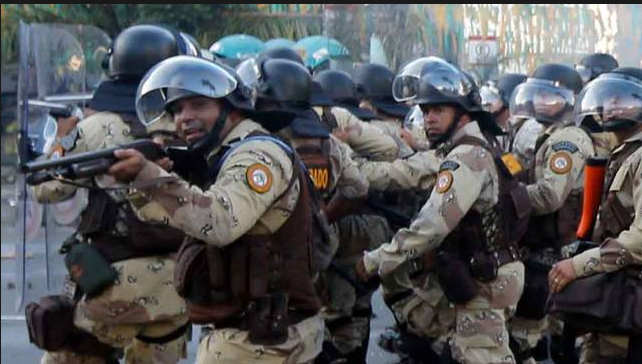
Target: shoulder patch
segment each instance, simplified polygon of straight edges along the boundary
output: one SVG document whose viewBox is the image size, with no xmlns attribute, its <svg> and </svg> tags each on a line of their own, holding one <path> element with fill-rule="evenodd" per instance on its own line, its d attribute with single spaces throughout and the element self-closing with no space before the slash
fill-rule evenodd
<svg viewBox="0 0 642 364">
<path fill-rule="evenodd" d="M 453 177 L 452 173 L 448 170 L 446 170 L 439 172 L 439 173 L 436 180 L 435 188 L 438 193 L 442 194 L 446 192 L 450 189 L 451 186 L 453 181 Z"/>
<path fill-rule="evenodd" d="M 564 151 L 560 151 L 552 155 L 549 166 L 554 173 L 559 174 L 564 174 L 568 172 L 572 167 L 572 158 L 568 153 Z"/>
<path fill-rule="evenodd" d="M 571 153 L 575 153 L 579 150 L 577 146 L 574 143 L 566 141 L 561 141 L 552 145 L 552 147 L 553 151 L 557 152 L 563 150 L 565 150 Z"/>
<path fill-rule="evenodd" d="M 246 176 L 247 182 L 250 188 L 254 191 L 260 193 L 264 193 L 269 191 L 273 182 L 272 173 L 266 165 L 258 163 L 256 163 L 249 166 L 246 171 Z"/>
<path fill-rule="evenodd" d="M 439 172 L 449 170 L 455 171 L 460 167 L 459 163 L 456 162 L 451 160 L 447 160 L 449 161 L 445 161 L 440 165 Z"/>
</svg>

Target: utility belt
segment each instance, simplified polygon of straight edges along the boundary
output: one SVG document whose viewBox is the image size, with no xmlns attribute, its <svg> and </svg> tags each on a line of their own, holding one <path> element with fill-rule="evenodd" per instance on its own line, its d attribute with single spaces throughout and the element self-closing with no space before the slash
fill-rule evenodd
<svg viewBox="0 0 642 364">
<path fill-rule="evenodd" d="M 32 302 L 25 307 L 25 314 L 30 342 L 42 350 L 53 351 L 67 350 L 82 355 L 94 356 L 108 358 L 115 354 L 116 349 L 99 341 L 96 337 L 74 326 L 74 312 L 77 302 L 64 295 L 52 295 L 41 298 L 38 303 Z M 185 334 L 191 326 L 187 323 L 179 328 L 161 337 L 150 337 L 139 334 L 136 338 L 146 343 L 153 344 L 164 344 L 179 338 Z"/>
<path fill-rule="evenodd" d="M 288 309 L 288 297 L 286 293 L 277 293 L 252 300 L 244 307 L 240 305 L 220 303 L 222 304 L 215 304 L 200 305 L 188 301 L 188 311 L 191 323 L 213 323 L 216 329 L 233 328 L 248 331 L 248 338 L 253 345 L 279 345 L 288 340 L 288 327 L 300 322 L 317 314 L 317 311 Z"/>
<path fill-rule="evenodd" d="M 38 303 L 32 302 L 25 307 L 25 314 L 30 342 L 42 350 L 53 351 L 68 350 L 83 355 L 97 356 L 106 358 L 113 354 L 115 349 L 110 346 L 100 342 L 92 335 L 77 328 L 73 323 L 75 303 L 71 298 L 61 295 L 54 295 L 42 297 Z"/>
<path fill-rule="evenodd" d="M 443 249 L 437 254 L 435 262 L 436 273 L 445 295 L 452 302 L 459 304 L 465 304 L 476 296 L 479 292 L 480 288 L 478 282 L 488 283 L 496 279 L 498 275 L 498 271 L 501 266 L 517 261 L 521 260 L 519 252 L 515 246 L 509 244 L 509 246 L 490 251 L 483 250 L 473 254 L 469 259 L 462 258 L 459 254 Z"/>
<path fill-rule="evenodd" d="M 92 238 L 82 240 L 74 235 L 67 239 L 60 251 L 65 254 L 65 263 L 72 281 L 77 284 L 86 295 L 91 298 L 98 295 L 113 284 L 117 277 L 117 273 L 111 264 L 115 262 L 131 259 L 157 255 L 168 255 L 177 251 L 174 245 L 179 245 L 183 234 L 169 234 L 163 239 L 156 239 L 152 236 L 144 237 L 145 244 L 142 237 L 134 238 L 127 236 L 109 236 L 109 234 L 94 234 Z M 151 243 L 158 243 L 158 247 L 153 247 Z"/>
</svg>

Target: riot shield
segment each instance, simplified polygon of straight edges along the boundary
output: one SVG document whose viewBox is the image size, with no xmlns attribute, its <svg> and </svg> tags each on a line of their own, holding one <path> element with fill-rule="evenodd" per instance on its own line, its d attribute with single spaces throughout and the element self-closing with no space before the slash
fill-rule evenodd
<svg viewBox="0 0 642 364">
<path fill-rule="evenodd" d="M 72 106 L 83 108 L 102 78 L 102 61 L 110 46 L 111 40 L 105 32 L 93 26 L 52 24 L 31 24 L 21 23 L 19 31 L 19 55 L 17 95 L 17 158 L 18 162 L 11 165 L 5 162 L 3 153 L 3 178 L 5 167 L 15 169 L 20 165 L 47 153 L 56 130 L 51 117 L 54 108 Z M 61 292 L 64 281 L 65 271 L 62 255 L 57 253 L 63 241 L 75 231 L 81 212 L 87 204 L 87 193 L 80 188 L 71 199 L 59 203 L 43 205 L 37 203 L 30 188 L 26 186 L 23 174 L 17 173 L 11 182 L 2 178 L 3 206 L 14 210 L 2 215 L 2 255 L 3 260 L 2 309 L 3 316 L 12 313 L 20 313 L 26 302 L 38 300 L 41 296 Z M 11 309 L 10 299 L 15 297 L 15 303 Z"/>
</svg>

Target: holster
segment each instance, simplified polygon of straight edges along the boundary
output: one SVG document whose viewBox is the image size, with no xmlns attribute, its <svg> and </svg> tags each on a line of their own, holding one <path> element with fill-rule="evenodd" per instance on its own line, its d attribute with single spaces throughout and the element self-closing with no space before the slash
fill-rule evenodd
<svg viewBox="0 0 642 364">
<path fill-rule="evenodd" d="M 476 296 L 480 289 L 478 284 L 473 277 L 469 268 L 468 263 L 459 257 L 457 254 L 443 250 L 437 254 L 436 261 L 436 271 L 439 282 L 447 298 L 452 302 L 458 304 L 465 304 Z"/>
<path fill-rule="evenodd" d="M 284 293 L 276 293 L 254 300 L 248 305 L 247 320 L 249 334 L 248 337 L 251 343 L 255 345 L 278 345 L 284 343 L 288 337 L 288 296 Z"/>
<path fill-rule="evenodd" d="M 93 297 L 99 294 L 114 283 L 117 278 L 117 273 L 115 270 L 98 250 L 90 244 L 78 244 L 73 246 L 65 256 L 65 264 L 72 280 L 79 285 L 83 292 L 89 297 Z"/>
<path fill-rule="evenodd" d="M 74 329 L 73 319 L 75 302 L 62 294 L 42 297 L 38 303 L 32 302 L 27 305 L 25 309 L 25 314 L 30 342 L 42 350 L 53 351 L 61 350 L 65 348 L 69 335 Z"/>
<path fill-rule="evenodd" d="M 107 358 L 116 350 L 108 345 L 100 342 L 96 337 L 75 327 L 73 322 L 75 302 L 62 294 L 42 297 L 39 303 L 30 303 L 25 310 L 25 314 L 30 341 L 40 349 L 50 351 L 56 351 L 65 350 L 84 355 Z"/>
<path fill-rule="evenodd" d="M 642 335 L 642 272 L 639 266 L 637 268 L 629 267 L 614 272 L 594 275 L 576 280 L 570 283 L 565 289 L 558 293 L 551 294 L 546 304 L 546 311 L 560 317 L 567 323 L 580 331 L 591 332 L 602 332 L 627 335 Z"/>
</svg>

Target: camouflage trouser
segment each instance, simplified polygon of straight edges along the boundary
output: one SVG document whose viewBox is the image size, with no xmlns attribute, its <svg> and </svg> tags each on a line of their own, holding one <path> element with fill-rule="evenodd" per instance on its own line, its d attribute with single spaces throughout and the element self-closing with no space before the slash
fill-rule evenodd
<svg viewBox="0 0 642 364">
<path fill-rule="evenodd" d="M 195 364 L 228 363 L 232 364 L 241 363 L 268 363 L 272 364 L 283 363 L 305 363 L 312 362 L 321 351 L 323 342 L 324 324 L 320 315 L 316 315 L 289 327 L 289 333 L 287 341 L 283 344 L 272 346 L 255 345 L 249 342 L 248 332 L 233 328 L 215 329 L 202 339 L 199 345 Z"/>
<path fill-rule="evenodd" d="M 125 363 L 175 363 L 186 356 L 186 339 L 185 335 L 163 344 L 149 344 L 136 339 L 138 335 L 152 338 L 163 337 L 184 326 L 188 320 L 185 303 L 177 294 L 173 284 L 174 261 L 164 257 L 146 257 L 117 262 L 112 265 L 119 274 L 115 283 L 98 296 L 80 301 L 75 311 L 74 323 L 77 327 L 94 335 L 102 342 L 125 350 Z M 67 352 L 47 352 L 42 359 L 41 363 L 104 363 L 105 359 L 81 356 Z"/>
<path fill-rule="evenodd" d="M 585 336 L 585 339 L 581 345 L 580 358 L 579 364 L 600 364 L 623 363 L 627 355 L 628 338 L 624 336 L 620 336 L 599 334 L 590 334 Z"/>
<path fill-rule="evenodd" d="M 510 329 L 510 333 L 517 343 L 522 351 L 532 350 L 537 346 L 538 342 L 548 330 L 549 324 L 548 316 L 546 316 L 539 320 L 528 319 L 520 317 L 514 317 L 509 324 Z M 534 358 L 530 357 L 524 362 L 527 364 L 535 364 L 536 362 Z"/>
<path fill-rule="evenodd" d="M 340 353 L 345 354 L 350 352 L 361 346 L 364 341 L 368 339 L 370 303 L 372 292 L 362 295 L 358 295 L 355 289 L 351 284 L 332 271 L 325 272 L 326 285 L 328 290 L 328 301 L 325 308 L 324 317 L 333 330 L 326 330 L 326 340 L 331 341 Z M 372 250 L 391 239 L 392 233 L 387 222 L 383 217 L 376 215 L 351 215 L 339 221 L 340 244 L 334 262 L 346 272 L 351 272 L 358 259 L 362 258 L 364 250 Z M 345 324 L 337 325 L 330 324 L 343 317 L 350 318 Z"/>
<path fill-rule="evenodd" d="M 465 304 L 456 306 L 456 326 L 450 340 L 453 358 L 463 364 L 482 363 L 515 363 L 515 359 L 509 347 L 509 338 L 507 324 L 508 320 L 514 313 L 518 302 L 523 290 L 524 280 L 524 265 L 520 262 L 513 262 L 500 267 L 498 277 L 490 283 L 479 283 L 481 290 L 477 297 Z"/>
<path fill-rule="evenodd" d="M 444 346 L 455 323 L 455 308 L 446 298 L 435 274 L 428 274 L 424 279 L 420 286 L 415 287 L 411 296 L 392 305 L 393 312 L 401 321 L 406 323 L 408 331 L 418 336 L 432 340 L 432 350 L 436 353 L 441 353 Z"/>
</svg>

